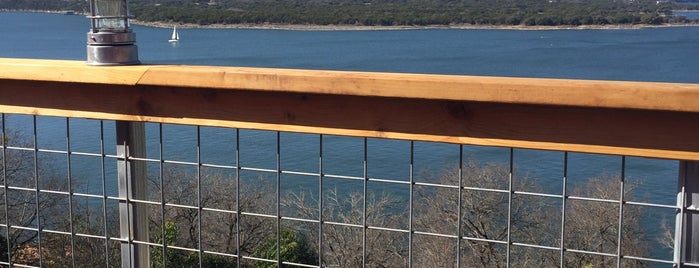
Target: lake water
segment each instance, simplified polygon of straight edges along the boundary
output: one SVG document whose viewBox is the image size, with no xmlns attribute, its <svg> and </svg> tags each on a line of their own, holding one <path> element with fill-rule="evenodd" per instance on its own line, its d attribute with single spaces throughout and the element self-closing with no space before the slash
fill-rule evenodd
<svg viewBox="0 0 699 268">
<path fill-rule="evenodd" d="M 302 31 L 223 29 L 179 29 L 181 40 L 178 44 L 167 43 L 172 29 L 135 26 L 141 61 L 145 63 L 241 66 L 473 75 L 679 82 L 699 83 L 699 27 L 660 28 L 629 30 L 406 30 L 384 31 Z M 85 37 L 89 27 L 89 21 L 81 16 L 29 13 L 0 13 L 0 57 L 63 59 L 85 60 Z M 631 182 L 643 181 L 638 190 L 639 200 L 674 205 L 678 162 L 628 157 L 626 174 Z M 368 143 L 368 176 L 405 182 L 409 175 L 410 146 L 408 142 L 370 139 Z M 323 137 L 324 173 L 348 176 L 363 176 L 363 140 L 354 138 Z M 516 149 L 514 163 L 520 172 L 539 179 L 545 186 L 547 193 L 560 194 L 563 171 L 563 153 Z M 281 137 L 282 169 L 318 173 L 318 136 L 283 133 Z M 241 164 L 254 167 L 274 169 L 276 164 L 276 133 L 257 131 L 241 131 Z M 591 177 L 618 174 L 621 163 L 620 157 L 579 154 L 571 154 L 569 160 L 569 179 L 573 185 Z M 459 146 L 428 143 L 415 143 L 415 173 L 419 174 L 456 166 L 459 154 Z M 205 162 L 224 165 L 235 165 L 235 130 L 203 129 L 202 158 Z M 164 159 L 196 162 L 196 127 L 164 126 Z M 93 121 L 71 119 L 72 150 L 99 152 L 98 130 Z M 65 149 L 65 119 L 39 118 L 39 144 L 48 148 Z M 465 146 L 464 157 L 486 161 L 507 162 L 509 149 Z M 19 131 L 31 133 L 31 117 L 9 115 L 5 126 Z M 663 219 L 672 221 L 674 211 L 667 209 L 649 212 L 649 225 L 658 226 Z M 148 125 L 149 157 L 158 158 L 157 125 Z M 95 177 L 95 167 L 72 166 L 77 177 Z M 351 188 L 355 181 L 328 180 L 327 185 Z M 106 124 L 107 144 L 113 136 L 113 122 Z M 84 191 L 99 191 L 94 183 Z M 655 252 L 653 256 L 667 258 L 669 254 Z M 113 153 L 113 147 L 107 147 L 107 153 Z M 296 188 L 290 176 L 290 188 Z M 309 184 L 316 183 L 311 176 Z"/>
<path fill-rule="evenodd" d="M 182 40 L 177 46 L 167 42 L 172 29 L 144 27 L 135 25 L 140 58 L 145 63 L 190 64 L 301 68 L 323 69 L 454 74 L 542 77 L 685 82 L 699 82 L 699 77 L 691 70 L 699 64 L 699 27 L 662 28 L 635 30 L 556 30 L 534 31 L 498 30 L 411 30 L 389 31 L 294 31 L 272 30 L 206 29 L 179 29 Z M 55 58 L 81 60 L 85 58 L 85 36 L 90 25 L 84 17 L 49 14 L 0 13 L 0 57 Z"/>
</svg>

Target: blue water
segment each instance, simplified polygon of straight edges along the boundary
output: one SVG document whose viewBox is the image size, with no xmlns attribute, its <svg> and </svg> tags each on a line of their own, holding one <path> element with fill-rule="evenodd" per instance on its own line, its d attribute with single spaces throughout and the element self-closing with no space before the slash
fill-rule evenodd
<svg viewBox="0 0 699 268">
<path fill-rule="evenodd" d="M 699 62 L 696 43 L 699 39 L 699 28 L 681 28 L 601 31 L 597 30 L 573 31 L 436 30 L 323 32 L 319 31 L 225 30 L 181 30 L 183 41 L 174 49 L 162 40 L 169 30 L 136 27 L 143 60 L 147 62 L 301 68 L 348 70 L 457 74 L 538 77 L 547 77 L 655 81 L 697 82 L 699 78 L 684 69 Z M 147 51 L 160 51 L 153 54 Z"/>
<path fill-rule="evenodd" d="M 691 70 L 699 64 L 699 27 L 662 28 L 634 30 L 555 30 L 533 31 L 493 30 L 412 30 L 390 31 L 309 31 L 215 29 L 180 29 L 181 43 L 174 45 L 163 41 L 169 38 L 172 29 L 135 26 L 141 60 L 146 63 L 219 65 L 400 72 L 509 76 L 688 82 L 699 82 L 699 78 Z M 85 59 L 85 35 L 90 25 L 84 17 L 49 14 L 0 13 L 0 57 Z"/>
<path fill-rule="evenodd" d="M 267 67 L 474 75 L 682 82 L 699 83 L 699 27 L 662 28 L 627 30 L 407 30 L 385 31 L 301 31 L 222 29 L 179 29 L 181 40 L 177 45 L 166 42 L 172 29 L 135 26 L 141 62 L 147 63 Z M 64 59 L 83 60 L 85 56 L 85 36 L 90 24 L 84 17 L 49 14 L 15 13 L 0 13 L 0 57 Z M 636 201 L 649 201 L 671 205 L 675 203 L 677 162 L 642 158 L 626 158 L 628 183 L 639 183 Z M 410 142 L 368 139 L 368 176 L 403 181 L 409 178 Z M 535 177 L 544 184 L 544 192 L 558 194 L 562 193 L 563 153 L 514 149 L 514 162 L 519 176 Z M 323 136 L 323 171 L 327 174 L 361 177 L 363 172 L 363 139 Z M 314 173 L 319 171 L 320 138 L 315 135 L 281 133 L 281 169 Z M 240 130 L 240 164 L 250 167 L 276 169 L 276 133 L 250 130 Z M 619 174 L 622 157 L 579 154 L 570 154 L 568 168 L 571 187 L 592 177 Z M 458 166 L 459 146 L 431 143 L 415 143 L 415 174 L 429 174 Z M 202 160 L 208 164 L 235 165 L 235 130 L 204 128 L 202 132 Z M 179 161 L 196 161 L 196 127 L 167 125 L 163 127 L 163 159 Z M 99 123 L 87 120 L 72 119 L 71 124 L 71 148 L 76 151 L 99 152 Z M 40 146 L 51 149 L 65 149 L 65 119 L 40 118 L 37 127 Z M 482 161 L 507 163 L 510 149 L 464 146 L 464 156 Z M 31 134 L 31 118 L 24 116 L 7 116 L 6 127 Z M 158 126 L 151 123 L 148 127 L 148 157 L 159 158 Z M 664 220 L 672 221 L 673 209 L 661 209 L 650 212 L 648 226 L 658 226 Z M 76 178 L 95 178 L 96 163 L 72 166 Z M 352 187 L 356 182 L 328 179 L 325 187 Z M 105 144 L 113 144 L 113 123 L 107 122 Z M 83 191 L 99 193 L 100 187 L 89 179 L 84 179 L 88 184 Z M 309 177 L 305 186 L 317 188 L 317 179 Z M 656 257 L 670 258 L 666 251 L 652 253 Z M 401 186 L 394 191 L 399 194 L 408 189 Z M 419 175 L 415 180 L 429 180 L 428 176 Z M 107 153 L 113 154 L 113 146 L 106 146 Z M 109 166 L 107 172 L 114 173 Z"/>
</svg>

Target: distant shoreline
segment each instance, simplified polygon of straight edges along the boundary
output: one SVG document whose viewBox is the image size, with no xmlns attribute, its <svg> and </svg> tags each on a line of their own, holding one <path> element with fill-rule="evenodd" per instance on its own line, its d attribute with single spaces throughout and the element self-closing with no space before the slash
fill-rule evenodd
<svg viewBox="0 0 699 268">
<path fill-rule="evenodd" d="M 73 10 L 45 10 L 23 9 L 0 9 L 0 12 L 5 12 L 26 13 L 42 13 L 53 14 L 74 15 L 79 15 L 84 16 L 88 14 Z"/>
<path fill-rule="evenodd" d="M 391 30 L 409 30 L 432 29 L 476 29 L 499 30 L 619 30 L 672 27 L 699 27 L 699 23 L 684 23 L 655 25 L 645 24 L 620 24 L 598 25 L 565 25 L 551 26 L 501 25 L 476 25 L 470 24 L 436 25 L 417 26 L 411 25 L 381 26 L 349 25 L 324 25 L 302 24 L 276 24 L 272 23 L 256 24 L 214 24 L 204 25 L 188 23 L 168 22 L 146 22 L 131 18 L 130 23 L 136 25 L 160 28 L 170 28 L 176 25 L 178 28 L 199 29 L 253 29 L 276 30 L 307 31 L 368 31 Z M 16 10 L 0 9 L 0 12 L 16 12 L 39 13 L 64 14 L 70 10 L 62 11 L 40 10 Z M 78 12 L 69 15 L 86 15 Z"/>
<path fill-rule="evenodd" d="M 641 24 L 623 24 L 601 25 L 583 25 L 577 26 L 571 25 L 549 26 L 504 25 L 476 25 L 466 24 L 444 25 L 413 26 L 407 25 L 385 26 L 345 25 L 323 25 L 301 24 L 217 24 L 204 25 L 170 22 L 144 22 L 133 19 L 129 21 L 136 25 L 161 28 L 170 28 L 176 25 L 178 28 L 201 29 L 254 29 L 277 30 L 308 31 L 368 31 L 391 30 L 408 30 L 431 29 L 481 29 L 504 30 L 618 30 L 671 27 L 699 27 L 699 24 L 663 24 L 659 25 Z"/>
</svg>

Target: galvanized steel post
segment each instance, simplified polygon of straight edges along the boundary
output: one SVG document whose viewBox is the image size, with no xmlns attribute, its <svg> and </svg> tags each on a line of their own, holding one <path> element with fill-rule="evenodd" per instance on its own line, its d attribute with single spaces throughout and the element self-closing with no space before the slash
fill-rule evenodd
<svg viewBox="0 0 699 268">
<path fill-rule="evenodd" d="M 687 267 L 683 263 L 699 264 L 699 162 L 681 161 L 679 169 L 679 176 L 677 202 L 679 209 L 676 218 L 674 257 L 676 263 L 680 263 L 679 267 Z"/>
<path fill-rule="evenodd" d="M 147 200 L 147 181 L 146 162 L 134 160 L 132 158 L 145 158 L 146 154 L 145 145 L 145 127 L 143 122 L 134 122 L 116 121 L 117 153 L 119 157 L 117 161 L 119 197 L 120 230 L 122 267 L 150 267 L 149 249 L 147 245 L 133 242 L 140 241 L 147 242 L 149 238 L 148 231 L 148 218 L 146 205 L 133 202 L 133 200 Z"/>
</svg>

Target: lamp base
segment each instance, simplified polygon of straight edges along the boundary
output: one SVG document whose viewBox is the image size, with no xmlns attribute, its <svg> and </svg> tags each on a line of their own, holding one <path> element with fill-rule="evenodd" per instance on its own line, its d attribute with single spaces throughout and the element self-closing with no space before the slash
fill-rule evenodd
<svg viewBox="0 0 699 268">
<path fill-rule="evenodd" d="M 99 32 L 95 33 L 91 32 L 88 33 L 87 48 L 87 64 L 97 66 L 131 65 L 141 64 L 138 58 L 138 50 L 135 44 L 135 34 L 129 31 L 127 32 Z"/>
<path fill-rule="evenodd" d="M 104 45 L 87 45 L 87 65 L 100 66 L 130 65 L 135 65 L 140 64 L 138 57 L 138 50 L 136 45 L 116 45 L 112 46 Z"/>
</svg>

